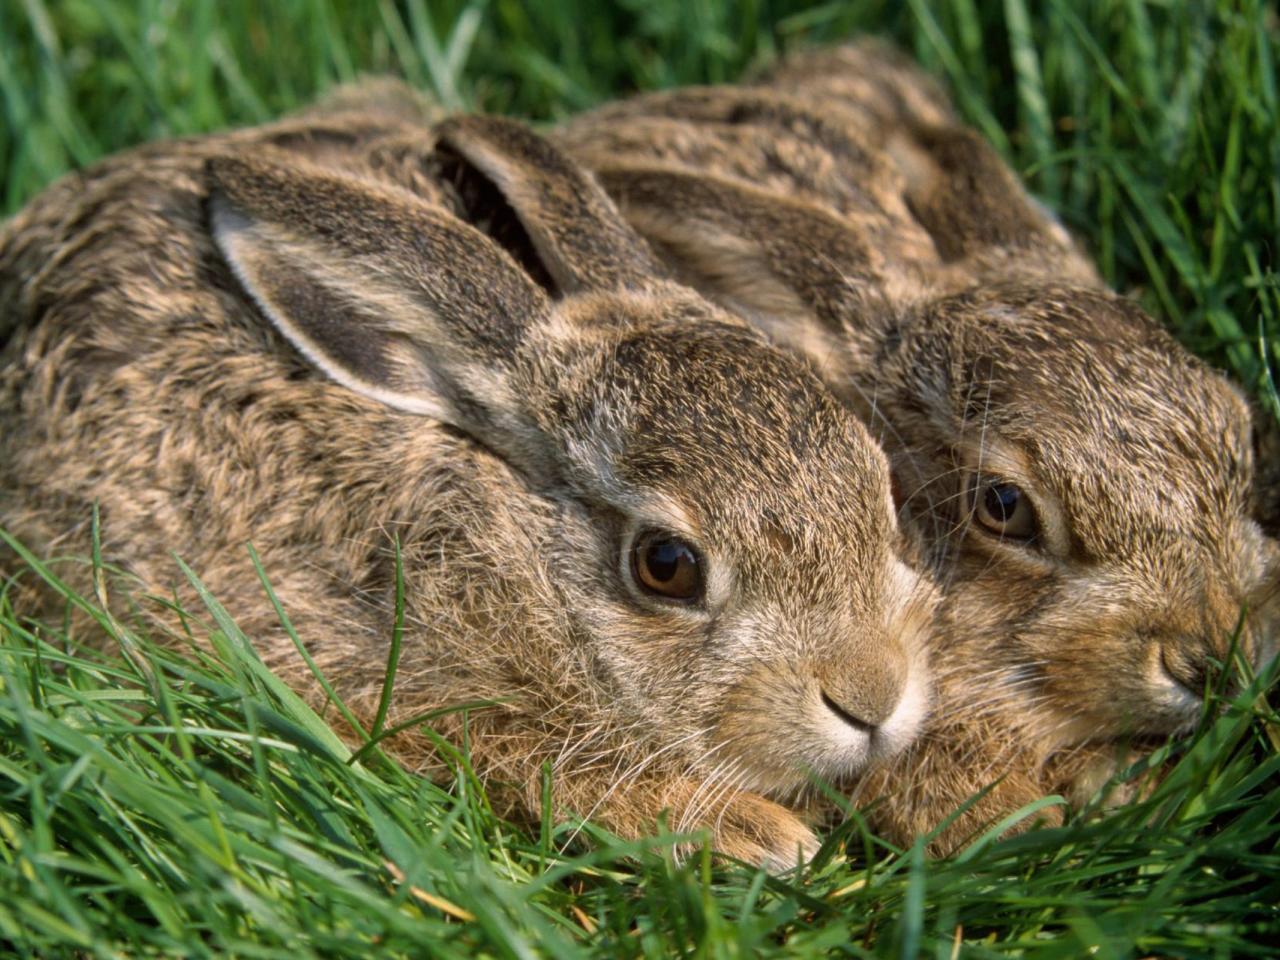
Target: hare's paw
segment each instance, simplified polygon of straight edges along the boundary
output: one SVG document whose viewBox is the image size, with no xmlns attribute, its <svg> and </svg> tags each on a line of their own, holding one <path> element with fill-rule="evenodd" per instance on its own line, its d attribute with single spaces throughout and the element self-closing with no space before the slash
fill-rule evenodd
<svg viewBox="0 0 1280 960">
<path fill-rule="evenodd" d="M 810 860 L 820 847 L 816 836 L 795 812 L 754 792 L 730 792 L 714 798 L 713 784 L 690 776 L 639 778 L 621 786 L 588 776 L 562 779 L 556 786 L 557 811 L 587 816 L 624 838 L 638 839 L 652 836 L 661 823 L 672 832 L 685 836 L 707 834 L 714 853 L 766 868 L 770 873 L 782 873 Z M 527 810 L 536 816 L 540 809 L 540 797 L 531 789 L 523 798 Z M 697 843 L 681 844 L 675 852 L 683 859 L 698 849 Z"/>
<path fill-rule="evenodd" d="M 764 868 L 774 874 L 785 872 L 811 860 L 819 848 L 819 841 L 813 832 L 796 814 L 779 804 L 753 794 L 741 794 L 728 801 L 721 810 L 708 817 L 711 822 L 714 848 L 720 853 Z"/>
<path fill-rule="evenodd" d="M 1084 807 L 1105 788 L 1107 792 L 1100 798 L 1102 808 L 1112 808 L 1132 802 L 1148 795 L 1161 778 L 1160 772 L 1135 775 L 1114 783 L 1109 783 L 1117 774 L 1139 761 L 1151 751 L 1149 747 L 1118 743 L 1100 743 L 1078 748 L 1049 762 L 1047 772 L 1055 790 L 1063 794 L 1076 809 Z"/>
</svg>

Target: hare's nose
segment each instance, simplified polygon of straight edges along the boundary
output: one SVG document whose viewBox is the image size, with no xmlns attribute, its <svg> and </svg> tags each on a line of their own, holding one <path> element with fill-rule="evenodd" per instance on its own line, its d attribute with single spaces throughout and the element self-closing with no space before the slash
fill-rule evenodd
<svg viewBox="0 0 1280 960">
<path fill-rule="evenodd" d="M 890 659 L 874 667 L 865 666 L 861 669 L 845 663 L 840 674 L 829 671 L 819 671 L 821 699 L 825 707 L 845 723 L 857 730 L 870 734 L 890 719 L 903 697 L 906 678 L 906 662 Z"/>
<path fill-rule="evenodd" d="M 1230 698 L 1240 692 L 1240 681 L 1233 670 L 1224 679 L 1222 667 L 1208 650 L 1208 642 L 1187 644 L 1198 649 L 1196 654 L 1189 657 L 1185 651 L 1176 653 L 1167 649 L 1162 656 L 1162 664 L 1167 675 L 1197 700 L 1204 699 L 1207 692 L 1216 691 Z"/>
<path fill-rule="evenodd" d="M 1172 669 L 1166 661 L 1165 668 L 1166 672 L 1184 692 L 1188 693 L 1198 700 L 1203 697 L 1206 689 L 1207 669 Z"/>
<path fill-rule="evenodd" d="M 860 732 L 869 735 L 873 734 L 879 722 L 869 721 L 843 707 L 824 690 L 821 693 L 822 702 L 830 711 L 847 724 Z"/>
</svg>

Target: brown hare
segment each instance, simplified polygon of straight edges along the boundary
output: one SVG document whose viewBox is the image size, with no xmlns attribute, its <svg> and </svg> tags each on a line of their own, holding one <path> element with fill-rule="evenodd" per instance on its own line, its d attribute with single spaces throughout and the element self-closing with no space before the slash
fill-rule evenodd
<svg viewBox="0 0 1280 960">
<path fill-rule="evenodd" d="M 557 140 L 595 171 L 625 214 L 681 278 L 797 351 L 861 414 L 887 449 L 903 517 L 945 590 L 930 657 L 937 682 L 934 711 L 917 746 L 858 779 L 855 799 L 883 798 L 872 819 L 900 843 L 930 830 L 984 785 L 992 790 L 931 846 L 936 853 L 953 849 L 978 827 L 1054 790 L 1080 798 L 1123 753 L 1114 739 L 1166 735 L 1186 729 L 1200 716 L 1207 683 L 1235 645 L 1257 666 L 1274 651 L 1271 598 L 1276 580 L 1277 549 L 1250 517 L 1250 413 L 1240 392 L 1175 342 L 1134 304 L 1104 289 L 1089 261 L 978 135 L 956 122 L 936 86 L 879 46 L 864 44 L 780 66 L 754 86 L 672 90 L 601 108 L 565 125 Z"/>
<path fill-rule="evenodd" d="M 933 589 L 900 561 L 887 462 L 863 426 L 804 365 L 728 314 L 668 278 L 594 181 L 551 144 L 512 121 L 460 116 L 433 128 L 356 99 L 352 105 L 263 128 L 140 148 L 52 186 L 0 230 L 0 477 L 0 523 L 43 553 L 87 549 L 86 517 L 100 504 L 103 555 L 162 597 L 180 580 L 170 552 L 185 558 L 260 644 L 264 660 L 298 688 L 320 697 L 262 593 L 244 545 L 253 542 L 301 637 L 335 688 L 366 721 L 375 712 L 393 621 L 393 534 L 401 544 L 406 587 L 405 634 L 393 709 L 396 717 L 481 700 L 495 705 L 437 721 L 441 734 L 470 742 L 473 764 L 504 811 L 535 816 L 541 811 L 541 770 L 551 765 L 557 810 L 590 816 L 627 837 L 649 832 L 666 809 L 673 829 L 709 828 L 720 852 L 780 869 L 815 850 L 815 838 L 791 804 L 814 776 L 837 779 L 908 745 L 926 708 L 924 648 Z M 392 750 L 417 770 L 443 770 L 427 739 L 401 735 Z"/>
</svg>

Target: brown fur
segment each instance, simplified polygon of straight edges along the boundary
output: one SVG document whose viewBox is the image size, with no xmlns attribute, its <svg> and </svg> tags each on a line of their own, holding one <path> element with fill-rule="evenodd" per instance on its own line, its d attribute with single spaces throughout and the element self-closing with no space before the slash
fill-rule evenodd
<svg viewBox="0 0 1280 960">
<path fill-rule="evenodd" d="M 473 761 L 502 810 L 537 816 L 542 765 L 553 767 L 557 809 L 593 816 L 625 836 L 648 831 L 665 808 L 675 828 L 709 827 L 721 852 L 778 867 L 815 848 L 814 837 L 791 806 L 811 771 L 835 778 L 907 743 L 923 710 L 922 636 L 928 627 L 932 590 L 897 559 L 887 464 L 865 429 L 806 367 L 718 308 L 668 280 L 598 187 L 560 152 L 514 123 L 459 117 L 432 130 L 361 97 L 269 127 L 138 149 L 56 183 L 0 231 L 0 324 L 8 336 L 0 362 L 0 523 L 43 554 L 85 553 L 90 504 L 101 505 L 104 557 L 137 578 L 138 590 L 195 603 L 169 553 L 183 557 L 236 617 L 270 666 L 318 702 L 320 695 L 273 614 L 244 550 L 252 541 L 299 633 L 335 688 L 367 723 L 376 708 L 392 624 L 392 536 L 403 545 L 407 624 L 392 719 L 475 699 L 499 701 L 467 719 Z M 642 526 L 668 528 L 698 546 L 710 571 L 705 603 L 681 606 L 647 596 L 632 582 L 626 544 Z M 417 770 L 443 772 L 426 738 L 402 736 L 394 751 Z M 452 714 L 436 726 L 459 743 L 465 721 Z M 823 703 L 824 695 L 866 725 L 857 728 Z"/>
<path fill-rule="evenodd" d="M 872 816 L 901 843 L 932 828 L 977 789 L 997 781 L 992 793 L 932 846 L 939 853 L 953 848 L 980 825 L 1057 789 L 1076 796 L 1122 753 L 1111 738 L 1169 734 L 1195 722 L 1213 662 L 1223 660 L 1245 610 L 1241 649 L 1256 665 L 1273 652 L 1277 549 L 1250 518 L 1250 414 L 1238 390 L 1189 354 L 1130 302 L 1103 289 L 1089 261 L 975 133 L 958 125 L 934 83 L 877 44 L 864 44 L 785 62 L 753 86 L 665 92 L 606 107 L 568 123 L 560 140 L 593 169 L 628 217 L 684 279 L 803 354 L 868 422 L 887 448 L 904 516 L 946 589 L 932 655 L 939 691 L 925 737 L 904 755 L 859 779 L 855 800 L 884 799 Z M 1013 482 L 1032 498 L 1041 530 L 1033 544 L 1002 540 L 975 522 L 969 484 L 978 473 Z"/>
</svg>

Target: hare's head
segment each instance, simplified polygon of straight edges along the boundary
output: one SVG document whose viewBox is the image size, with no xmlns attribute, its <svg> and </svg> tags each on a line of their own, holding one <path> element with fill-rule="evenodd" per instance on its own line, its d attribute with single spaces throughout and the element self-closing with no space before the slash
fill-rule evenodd
<svg viewBox="0 0 1280 960">
<path fill-rule="evenodd" d="M 788 790 L 810 775 L 841 775 L 908 742 L 924 710 L 920 646 L 930 618 L 931 592 L 895 555 L 897 532 L 886 461 L 863 427 L 802 363 L 768 345 L 746 325 L 667 279 L 594 181 L 550 145 L 517 123 L 458 117 L 437 127 L 437 160 L 467 204 L 484 211 L 485 232 L 405 191 L 280 160 L 227 157 L 210 162 L 212 231 L 232 271 L 271 323 L 323 373 L 369 400 L 448 424 L 507 462 L 550 510 L 543 574 L 559 592 L 572 621 L 563 656 L 581 659 L 600 684 L 598 699 L 660 751 L 757 789 Z M 406 415 L 404 430 L 425 429 Z"/>
<path fill-rule="evenodd" d="M 1249 410 L 1236 389 L 1189 354 L 1132 303 L 1095 287 L 1027 280 L 983 283 L 964 293 L 915 302 L 889 301 L 867 240 L 825 209 L 714 178 L 642 165 L 605 170 L 601 179 L 640 230 L 686 267 L 702 288 L 808 356 L 827 381 L 862 413 L 889 453 L 898 501 L 916 529 L 926 531 L 947 588 L 943 614 L 950 662 L 970 651 L 1036 703 L 1045 736 L 1174 731 L 1195 721 L 1208 683 L 1235 648 L 1256 665 L 1274 650 L 1269 612 L 1276 579 L 1276 547 L 1248 516 L 1252 469 Z M 964 256 L 998 248 L 972 231 L 964 235 Z"/>
<path fill-rule="evenodd" d="M 997 635 L 1019 678 L 1043 692 L 1064 723 L 1074 716 L 1082 725 L 1067 736 L 1102 729 L 1165 733 L 1196 721 L 1210 680 L 1236 649 L 1255 664 L 1272 652 L 1268 617 L 1277 550 L 1248 516 L 1252 468 L 1249 409 L 1237 390 L 1185 351 L 1130 301 L 1092 288 L 999 284 L 941 300 L 887 332 L 887 348 L 870 383 L 885 422 L 894 424 L 898 485 L 906 506 L 930 526 L 952 586 L 947 618 L 960 632 Z"/>
</svg>

